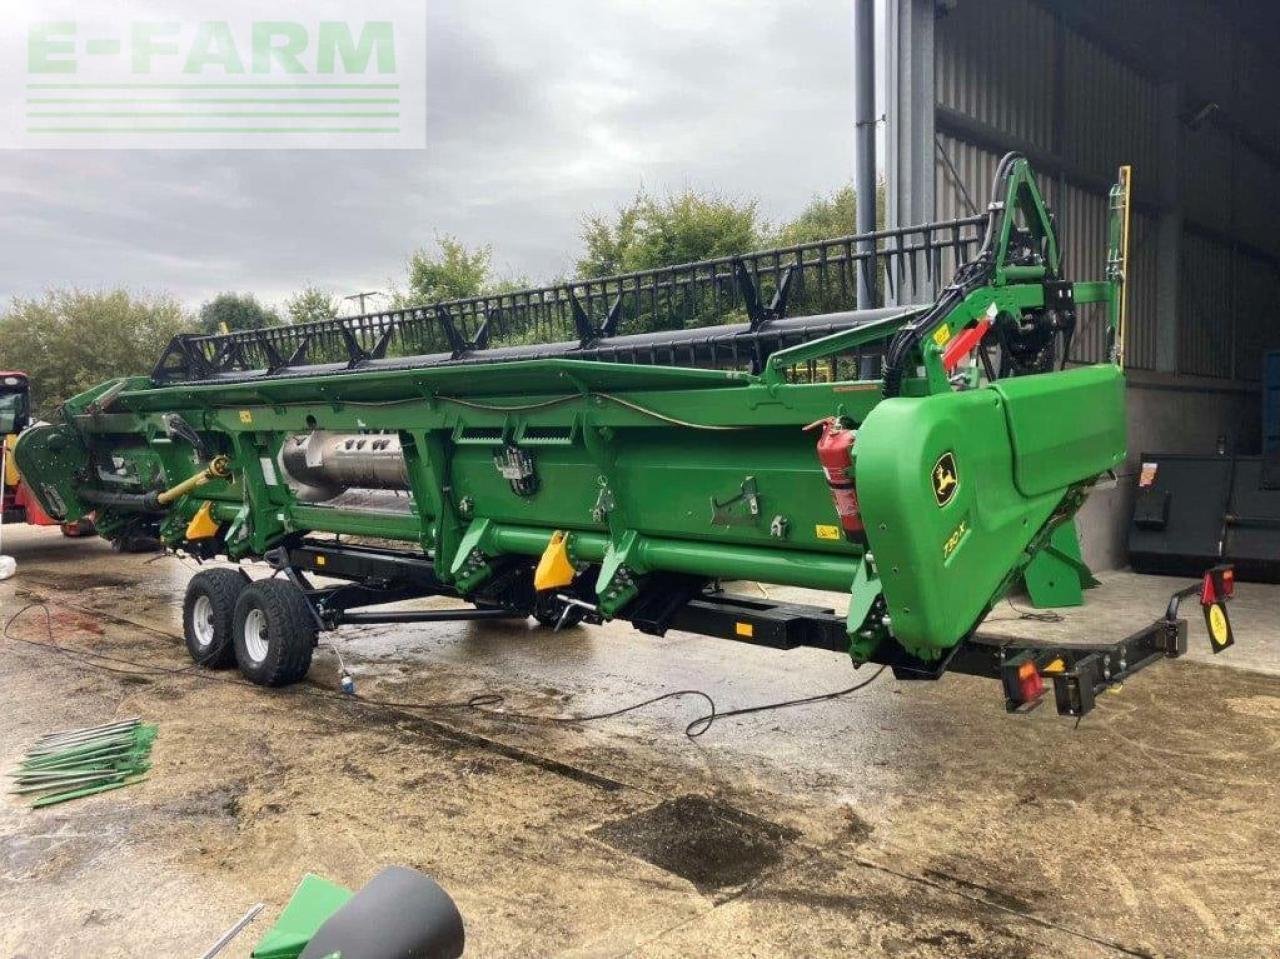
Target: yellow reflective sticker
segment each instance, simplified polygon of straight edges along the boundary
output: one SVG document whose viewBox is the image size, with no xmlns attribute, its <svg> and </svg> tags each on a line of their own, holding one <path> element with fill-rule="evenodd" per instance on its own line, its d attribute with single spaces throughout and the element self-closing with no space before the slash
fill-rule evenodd
<svg viewBox="0 0 1280 959">
<path fill-rule="evenodd" d="M 754 631 L 753 625 L 748 623 L 738 622 L 735 625 L 735 631 L 736 635 L 746 638 L 750 638 L 753 637 Z"/>
<path fill-rule="evenodd" d="M 324 567 L 327 563 L 327 557 L 323 555 L 317 555 L 315 558 L 315 565 L 318 567 Z"/>
<path fill-rule="evenodd" d="M 815 525 L 815 533 L 817 538 L 827 540 L 837 540 L 841 538 L 840 529 L 838 526 L 830 525 Z"/>
<path fill-rule="evenodd" d="M 1225 646 L 1231 637 L 1226 616 L 1220 604 L 1214 604 L 1208 608 L 1207 618 L 1212 641 L 1218 646 Z"/>
</svg>

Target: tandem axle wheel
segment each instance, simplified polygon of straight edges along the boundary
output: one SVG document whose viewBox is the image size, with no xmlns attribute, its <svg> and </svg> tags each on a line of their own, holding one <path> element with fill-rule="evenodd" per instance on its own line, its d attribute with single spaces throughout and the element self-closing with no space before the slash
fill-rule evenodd
<svg viewBox="0 0 1280 959">
<path fill-rule="evenodd" d="M 235 664 L 232 623 L 235 607 L 241 593 L 251 582 L 242 571 L 227 569 L 211 569 L 199 572 L 189 582 L 183 603 L 183 618 L 184 636 L 189 654 L 196 663 L 213 669 L 227 668 Z"/>
<path fill-rule="evenodd" d="M 286 580 L 270 579 L 255 582 L 246 587 L 238 598 L 232 619 L 235 656 L 241 673 L 255 684 L 274 687 L 290 685 L 303 679 L 309 670 L 317 638 L 317 623 L 309 600 L 300 587 Z"/>
<path fill-rule="evenodd" d="M 237 665 L 245 678 L 260 686 L 285 686 L 299 681 L 307 675 L 317 638 L 317 625 L 309 600 L 301 588 L 284 579 L 252 581 L 242 571 L 226 569 L 203 570 L 192 578 L 186 591 L 183 616 L 184 636 L 189 653 L 197 664 L 217 669 Z"/>
<path fill-rule="evenodd" d="M 583 618 L 583 611 L 554 597 L 537 597 L 536 608 L 527 608 L 519 596 L 507 606 L 476 599 L 476 608 L 415 610 L 352 611 L 362 606 L 376 606 L 427 595 L 440 595 L 440 591 L 418 587 L 389 588 L 370 579 L 333 587 L 313 588 L 304 574 L 316 570 L 279 562 L 280 577 L 253 581 L 242 571 L 223 568 L 203 570 L 190 579 L 184 602 L 184 639 L 194 663 L 216 669 L 236 665 L 244 677 L 255 684 L 272 687 L 286 686 L 301 681 L 309 670 L 319 632 L 346 624 L 419 623 L 498 620 L 523 620 L 532 614 L 542 626 L 560 628 L 575 624 Z"/>
</svg>

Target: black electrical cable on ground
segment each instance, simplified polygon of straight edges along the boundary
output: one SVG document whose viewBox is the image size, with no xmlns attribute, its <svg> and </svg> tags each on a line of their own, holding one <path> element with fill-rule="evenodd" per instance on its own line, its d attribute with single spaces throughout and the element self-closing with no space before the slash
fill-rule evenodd
<svg viewBox="0 0 1280 959">
<path fill-rule="evenodd" d="M 495 693 L 482 693 L 461 701 L 418 702 L 374 699 L 303 686 L 296 689 L 298 693 L 320 699 L 357 703 L 376 708 L 427 711 L 472 711 L 492 719 L 535 724 L 581 724 L 622 716 L 663 701 L 689 697 L 702 698 L 711 710 L 687 724 L 684 731 L 688 738 L 695 739 L 705 734 L 718 719 L 760 713 L 839 699 L 857 692 L 875 682 L 888 667 L 881 666 L 870 677 L 843 689 L 801 698 L 723 711 L 718 710 L 715 700 L 705 691 L 694 689 L 677 690 L 606 712 L 567 716 L 550 716 L 502 710 L 505 696 Z M 209 672 L 194 672 L 199 662 L 181 668 L 144 665 L 136 661 L 87 650 L 73 650 L 58 644 L 54 636 L 51 610 L 46 603 L 37 601 L 26 604 L 8 618 L 0 634 L 5 640 L 55 652 L 91 668 L 122 675 L 175 676 L 250 688 L 257 688 L 247 681 L 225 677 Z M 11 628 L 17 619 L 34 608 L 44 611 L 48 642 L 42 642 L 13 635 Z M 113 663 L 132 667 L 124 669 L 104 663 Z"/>
<path fill-rule="evenodd" d="M 1040 611 L 1033 611 L 1021 609 L 1006 597 L 1006 604 L 1018 615 L 1018 619 L 1023 620 L 1047 623 L 1055 623 L 1064 621 L 1063 615 L 1052 610 Z"/>
</svg>

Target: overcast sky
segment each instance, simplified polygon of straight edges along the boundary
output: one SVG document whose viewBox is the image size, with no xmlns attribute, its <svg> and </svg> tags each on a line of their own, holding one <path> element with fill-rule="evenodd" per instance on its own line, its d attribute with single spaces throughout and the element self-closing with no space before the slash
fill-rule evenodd
<svg viewBox="0 0 1280 959">
<path fill-rule="evenodd" d="M 770 221 L 794 215 L 814 194 L 829 192 L 852 178 L 852 4 L 838 0 L 430 0 L 426 151 L 0 151 L 0 296 L 31 295 L 51 286 L 125 287 L 170 292 L 193 306 L 222 289 L 251 291 L 272 302 L 309 283 L 341 293 L 385 287 L 402 276 L 406 253 L 442 233 L 493 247 L 499 272 L 541 279 L 569 270 L 579 251 L 578 231 L 583 213 L 611 211 L 644 186 L 656 192 L 692 187 L 757 200 Z"/>
</svg>

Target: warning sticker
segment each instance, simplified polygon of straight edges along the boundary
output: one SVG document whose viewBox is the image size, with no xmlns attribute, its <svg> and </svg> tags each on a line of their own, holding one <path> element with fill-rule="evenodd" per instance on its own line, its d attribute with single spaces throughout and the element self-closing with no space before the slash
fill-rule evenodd
<svg viewBox="0 0 1280 959">
<path fill-rule="evenodd" d="M 1144 489 L 1152 487 L 1155 483 L 1159 464 L 1152 462 L 1144 462 L 1142 465 L 1139 480 L 1139 487 Z"/>
<path fill-rule="evenodd" d="M 937 346 L 942 347 L 946 345 L 952 338 L 952 332 L 949 324 L 944 323 L 935 331 L 932 337 Z"/>
</svg>

